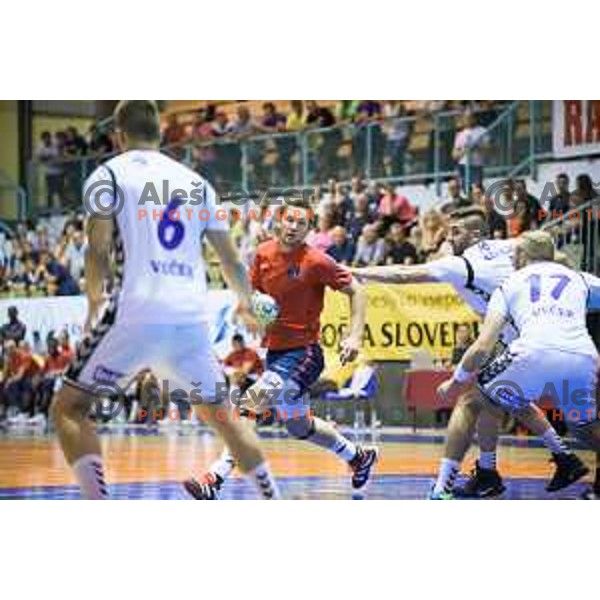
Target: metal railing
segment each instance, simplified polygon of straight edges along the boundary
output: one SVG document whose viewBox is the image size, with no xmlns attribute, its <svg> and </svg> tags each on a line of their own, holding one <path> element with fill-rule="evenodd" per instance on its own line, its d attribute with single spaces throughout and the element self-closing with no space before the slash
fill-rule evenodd
<svg viewBox="0 0 600 600">
<path fill-rule="evenodd" d="M 458 165 L 452 154 L 456 135 L 461 127 L 462 112 L 449 111 L 439 113 L 397 117 L 363 123 L 340 124 L 329 128 L 311 128 L 296 132 L 278 133 L 195 141 L 163 148 L 164 152 L 186 163 L 213 182 L 221 193 L 236 191 L 252 192 L 272 187 L 312 186 L 332 178 L 347 182 L 356 174 L 372 180 L 397 184 L 434 183 L 438 195 L 443 181 L 457 172 Z M 514 171 L 531 172 L 535 164 L 535 153 L 544 150 L 536 140 L 542 114 L 536 101 L 516 101 L 511 104 L 497 107 L 492 112 L 474 111 L 479 120 L 485 117 L 486 137 L 484 165 L 486 176 L 502 176 Z M 52 207 L 60 196 L 63 206 L 79 206 L 82 184 L 94 168 L 107 157 L 91 156 L 44 163 L 33 160 L 29 163 L 27 180 L 31 209 Z M 473 164 L 473 151 L 467 151 L 464 178 L 468 186 L 476 177 L 477 165 Z"/>
<path fill-rule="evenodd" d="M 548 222 L 544 223 L 541 228 L 553 236 L 557 249 L 565 253 L 571 261 L 573 267 L 600 276 L 600 257 L 599 253 L 600 235 L 600 197 L 573 208 L 566 212 L 562 211 L 548 215 Z"/>
<path fill-rule="evenodd" d="M 0 202 L 6 205 L 16 206 L 16 215 L 19 220 L 26 218 L 27 214 L 27 193 L 22 187 L 10 180 L 10 178 L 0 171 Z"/>
</svg>

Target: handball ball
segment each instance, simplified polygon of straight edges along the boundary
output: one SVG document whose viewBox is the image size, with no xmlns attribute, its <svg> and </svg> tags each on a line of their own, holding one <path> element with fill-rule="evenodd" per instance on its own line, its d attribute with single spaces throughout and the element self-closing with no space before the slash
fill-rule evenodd
<svg viewBox="0 0 600 600">
<path fill-rule="evenodd" d="M 273 323 L 277 318 L 279 314 L 279 307 L 276 300 L 269 295 L 258 292 L 255 292 L 252 297 L 251 306 L 252 306 L 252 310 L 258 322 L 263 326 L 267 326 Z"/>
</svg>

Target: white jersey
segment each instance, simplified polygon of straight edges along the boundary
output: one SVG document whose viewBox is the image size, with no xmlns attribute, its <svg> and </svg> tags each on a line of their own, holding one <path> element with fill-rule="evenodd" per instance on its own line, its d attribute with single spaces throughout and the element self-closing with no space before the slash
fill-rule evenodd
<svg viewBox="0 0 600 600">
<path fill-rule="evenodd" d="M 119 281 L 116 320 L 130 323 L 145 324 L 191 324 L 206 321 L 204 307 L 207 287 L 205 269 L 202 257 L 202 236 L 206 230 L 228 231 L 229 227 L 227 210 L 217 206 L 215 190 L 200 175 L 158 151 L 150 150 L 132 150 L 119 155 L 96 169 L 84 184 L 84 203 L 88 213 L 105 210 L 108 198 L 119 206 L 114 212 L 115 238 L 115 256 Z M 111 200 L 113 175 L 119 191 Z"/>
<path fill-rule="evenodd" d="M 471 246 L 460 256 L 448 256 L 425 264 L 425 268 L 439 281 L 451 284 L 464 301 L 476 312 L 483 317 L 486 313 L 489 302 L 493 292 L 503 284 L 514 272 L 513 260 L 514 244 L 509 240 L 485 240 Z M 516 336 L 516 329 L 508 325 L 503 335 L 504 341 L 508 342 Z"/>
<path fill-rule="evenodd" d="M 597 352 L 586 326 L 586 311 L 600 307 L 600 280 L 588 274 L 580 273 L 554 262 L 537 262 L 517 271 L 493 294 L 488 312 L 512 319 L 519 331 L 519 346 L 528 349 L 552 349 L 570 353 L 597 356 Z"/>
</svg>

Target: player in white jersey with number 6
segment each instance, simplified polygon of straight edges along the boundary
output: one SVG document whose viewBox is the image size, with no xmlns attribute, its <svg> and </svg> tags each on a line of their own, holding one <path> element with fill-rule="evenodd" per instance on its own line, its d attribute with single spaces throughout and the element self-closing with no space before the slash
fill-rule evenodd
<svg viewBox="0 0 600 600">
<path fill-rule="evenodd" d="M 526 232 L 519 240 L 514 257 L 516 272 L 493 293 L 479 337 L 467 351 L 452 378 L 439 386 L 438 393 L 444 397 L 459 392 L 462 386 L 476 379 L 487 404 L 516 415 L 542 397 L 551 398 L 557 408 L 561 409 L 569 428 L 575 436 L 597 452 L 600 448 L 600 422 L 597 417 L 596 392 L 598 353 L 586 327 L 587 310 L 600 308 L 600 279 L 586 273 L 579 273 L 554 261 L 555 248 L 551 236 L 543 231 Z M 506 324 L 512 320 L 520 334 L 499 357 L 491 362 L 487 362 Z"/>
<path fill-rule="evenodd" d="M 107 497 L 99 440 L 88 414 L 97 396 L 110 394 L 118 397 L 139 372 L 150 368 L 159 379 L 168 380 L 171 389 L 190 390 L 190 399 L 202 404 L 202 410 L 209 413 L 209 422 L 222 436 L 244 472 L 252 476 L 261 497 L 276 498 L 278 492 L 254 433 L 243 423 L 236 421 L 225 407 L 216 405 L 218 385 L 226 381 L 211 350 L 206 313 L 206 277 L 201 255 L 202 237 L 206 237 L 218 253 L 225 278 L 240 300 L 240 313 L 251 327 L 257 326 L 250 307 L 251 293 L 245 269 L 230 238 L 227 221 L 218 210 L 214 189 L 196 173 L 160 152 L 160 123 L 158 107 L 154 101 L 121 101 L 115 111 L 116 136 L 122 152 L 95 170 L 84 185 L 84 202 L 87 213 L 88 252 L 86 258 L 86 272 L 88 303 L 87 333 L 66 376 L 65 386 L 54 399 L 52 411 L 62 449 L 74 472 L 84 497 L 98 499 Z M 112 295 L 105 297 L 106 279 L 112 280 Z M 169 196 L 162 197 L 166 188 Z"/>
</svg>

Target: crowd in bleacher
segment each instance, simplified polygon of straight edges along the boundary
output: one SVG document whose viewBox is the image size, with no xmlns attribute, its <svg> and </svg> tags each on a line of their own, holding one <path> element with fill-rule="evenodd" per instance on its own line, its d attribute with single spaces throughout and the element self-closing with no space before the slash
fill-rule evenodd
<svg viewBox="0 0 600 600">
<path fill-rule="evenodd" d="M 45 339 L 41 339 L 39 332 L 32 332 L 31 343 L 26 340 L 27 332 L 27 325 L 21 321 L 16 307 L 10 306 L 6 315 L 1 317 L 0 336 L 0 421 L 6 419 L 16 424 L 45 425 L 48 415 L 49 405 L 56 387 L 62 375 L 74 356 L 74 351 L 67 331 L 50 332 Z"/>
<path fill-rule="evenodd" d="M 399 186 L 366 181 L 356 175 L 347 186 L 332 179 L 314 188 L 312 196 L 317 222 L 308 239 L 308 243 L 322 250 L 343 264 L 357 266 L 392 264 L 410 264 L 428 261 L 447 251 L 444 244 L 449 214 L 455 209 L 469 206 L 478 207 L 486 213 L 491 238 L 517 237 L 523 232 L 536 227 L 544 220 L 593 200 L 598 195 L 588 175 L 583 174 L 578 177 L 573 188 L 565 174 L 559 174 L 555 185 L 556 195 L 540 204 L 539 200 L 528 192 L 525 180 L 505 180 L 501 191 L 492 198 L 480 183 L 473 184 L 468 195 L 463 192 L 459 178 L 448 180 L 444 196 L 433 201 L 425 211 L 415 206 Z M 79 294 L 85 291 L 84 260 L 86 248 L 83 212 L 60 213 L 33 221 L 19 222 L 11 236 L 0 230 L 0 297 L 29 297 Z M 241 219 L 232 223 L 232 234 L 244 259 L 249 263 L 257 244 L 272 234 L 273 220 Z M 208 274 L 213 286 L 220 287 L 222 283 L 219 266 L 212 251 L 207 246 L 205 257 L 209 265 Z M 502 216 L 496 209 L 496 204 L 503 206 L 515 205 L 514 214 Z M 548 210 L 548 217 L 543 218 L 542 208 Z"/>
</svg>

